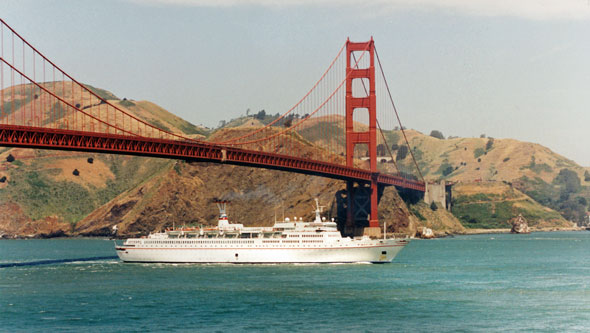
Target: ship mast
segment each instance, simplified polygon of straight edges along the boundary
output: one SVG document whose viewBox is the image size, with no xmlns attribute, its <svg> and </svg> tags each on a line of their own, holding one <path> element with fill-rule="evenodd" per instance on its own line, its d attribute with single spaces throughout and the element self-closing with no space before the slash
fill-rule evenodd
<svg viewBox="0 0 590 333">
<path fill-rule="evenodd" d="M 322 222 L 321 216 L 320 214 L 323 210 L 324 206 L 320 206 L 319 203 L 319 199 L 317 198 L 315 198 L 316 205 L 315 216 L 315 221 L 313 222 Z"/>
</svg>

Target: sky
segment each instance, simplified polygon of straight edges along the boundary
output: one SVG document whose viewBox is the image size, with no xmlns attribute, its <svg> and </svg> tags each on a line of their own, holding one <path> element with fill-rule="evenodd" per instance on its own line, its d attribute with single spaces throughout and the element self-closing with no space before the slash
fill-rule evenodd
<svg viewBox="0 0 590 333">
<path fill-rule="evenodd" d="M 0 0 L 0 17 L 56 64 L 79 81 L 111 91 L 121 98 L 152 101 L 193 123 L 214 127 L 223 119 L 227 120 L 244 115 L 247 109 L 283 113 L 299 100 L 322 74 L 348 37 L 354 41 L 365 41 L 373 36 L 404 126 L 426 133 L 437 129 L 446 136 L 512 138 L 541 144 L 584 166 L 590 165 L 590 0 L 282 0 L 36 0 Z"/>
</svg>

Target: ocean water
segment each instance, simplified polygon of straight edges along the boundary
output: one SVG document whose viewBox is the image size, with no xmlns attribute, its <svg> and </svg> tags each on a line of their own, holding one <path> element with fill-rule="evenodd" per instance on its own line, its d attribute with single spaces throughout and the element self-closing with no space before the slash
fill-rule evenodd
<svg viewBox="0 0 590 333">
<path fill-rule="evenodd" d="M 1 240 L 0 247 L 0 331 L 142 332 L 149 331 L 212 331 L 223 332 L 246 331 L 341 331 L 364 332 L 419 331 L 590 331 L 590 232 L 555 232 L 524 235 L 477 235 L 412 241 L 391 264 L 295 265 L 208 265 L 125 264 L 111 257 L 115 255 L 113 241 L 98 239 Z"/>
</svg>

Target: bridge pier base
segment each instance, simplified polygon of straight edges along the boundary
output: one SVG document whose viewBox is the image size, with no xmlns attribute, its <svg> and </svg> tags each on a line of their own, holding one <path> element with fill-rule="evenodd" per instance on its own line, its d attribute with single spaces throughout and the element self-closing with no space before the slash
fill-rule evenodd
<svg viewBox="0 0 590 333">
<path fill-rule="evenodd" d="M 378 215 L 378 206 L 379 200 L 383 192 L 384 187 L 379 185 L 375 180 L 369 184 L 356 184 L 351 181 L 347 181 L 346 210 L 346 221 L 344 233 L 350 235 L 357 235 L 368 234 L 372 236 L 379 236 L 380 230 Z"/>
</svg>

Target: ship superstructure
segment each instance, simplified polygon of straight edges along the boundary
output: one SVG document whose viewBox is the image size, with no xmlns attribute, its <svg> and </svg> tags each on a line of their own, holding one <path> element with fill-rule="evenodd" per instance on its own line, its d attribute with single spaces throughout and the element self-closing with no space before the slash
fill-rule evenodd
<svg viewBox="0 0 590 333">
<path fill-rule="evenodd" d="M 226 211 L 228 201 L 216 201 L 220 212 L 217 227 L 209 228 L 198 227 L 188 228 L 184 227 L 170 229 L 163 232 L 152 233 L 148 237 L 127 239 L 122 245 L 116 246 L 116 251 L 121 260 L 128 262 L 200 263 L 350 263 L 361 262 L 382 263 L 391 262 L 400 250 L 408 243 L 408 239 L 372 239 L 367 236 L 356 238 L 342 237 L 335 222 L 321 217 L 321 208 L 316 198 L 315 219 L 311 222 L 286 218 L 270 227 L 244 227 L 243 224 L 230 223 Z"/>
</svg>

